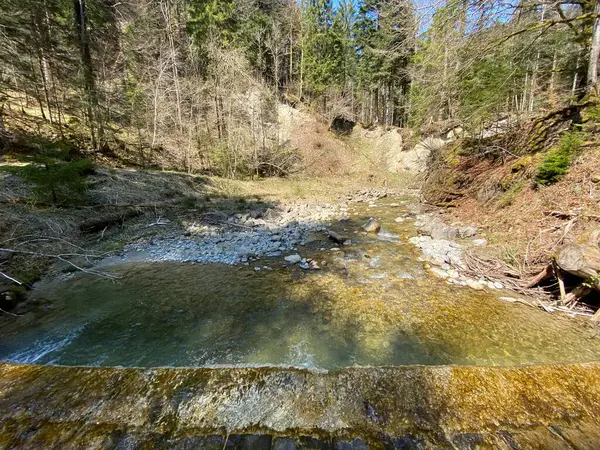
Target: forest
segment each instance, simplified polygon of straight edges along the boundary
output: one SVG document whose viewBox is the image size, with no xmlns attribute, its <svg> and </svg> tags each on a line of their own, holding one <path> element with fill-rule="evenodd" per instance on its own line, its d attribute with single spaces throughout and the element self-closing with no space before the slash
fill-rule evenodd
<svg viewBox="0 0 600 450">
<path fill-rule="evenodd" d="M 596 90 L 600 42 L 599 3 L 591 0 L 543 1 L 472 0 L 414 3 L 407 0 L 133 0 L 0 0 L 0 125 L 3 132 L 30 117 L 42 120 L 28 132 L 95 153 L 118 154 L 143 166 L 156 166 L 195 173 L 205 171 L 232 177 L 285 173 L 292 152 L 278 136 L 278 104 L 283 102 L 310 112 L 326 124 L 339 117 L 366 126 L 405 127 L 426 135 L 459 127 L 476 133 L 500 120 L 516 121 L 575 102 Z"/>
</svg>

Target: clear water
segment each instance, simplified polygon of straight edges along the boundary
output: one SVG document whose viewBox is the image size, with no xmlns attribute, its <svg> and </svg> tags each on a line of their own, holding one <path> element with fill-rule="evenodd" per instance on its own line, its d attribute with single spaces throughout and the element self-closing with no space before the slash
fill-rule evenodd
<svg viewBox="0 0 600 450">
<path fill-rule="evenodd" d="M 572 320 L 518 304 L 498 301 L 499 292 L 480 292 L 452 286 L 426 272 L 408 240 L 415 232 L 411 223 L 397 224 L 392 220 L 403 211 L 383 204 L 378 209 L 357 208 L 351 222 L 336 225 L 337 230 L 354 239 L 354 245 L 332 252 L 334 245 L 318 234 L 310 245 L 299 249 L 299 254 L 328 262 L 322 271 L 304 271 L 297 267 L 285 267 L 283 258 L 266 258 L 247 267 L 170 263 L 129 263 L 109 269 L 121 277 L 116 281 L 85 275 L 43 286 L 34 295 L 42 306 L 38 311 L 5 323 L 0 331 L 0 360 L 25 363 L 73 365 L 154 367 L 159 366 L 294 366 L 326 371 L 350 366 L 422 364 L 503 365 L 591 361 L 600 359 L 600 342 L 594 330 L 580 326 Z M 377 237 L 355 234 L 367 214 L 381 218 L 385 230 Z M 267 265 L 274 270 L 256 272 L 253 267 Z"/>
</svg>

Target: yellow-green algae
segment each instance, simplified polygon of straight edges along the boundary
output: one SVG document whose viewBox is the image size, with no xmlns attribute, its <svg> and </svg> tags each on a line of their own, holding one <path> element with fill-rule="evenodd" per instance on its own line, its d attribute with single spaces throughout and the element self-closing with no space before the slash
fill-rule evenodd
<svg viewBox="0 0 600 450">
<path fill-rule="evenodd" d="M 0 369 L 0 447 L 33 448 L 31 442 L 48 448 L 59 443 L 92 442 L 115 433 L 122 437 L 128 433 L 143 439 L 182 439 L 186 436 L 203 436 L 232 434 L 313 435 L 326 439 L 344 434 L 375 442 L 385 436 L 420 436 L 426 441 L 441 444 L 463 439 L 469 435 L 492 442 L 504 433 L 535 441 L 548 434 L 565 433 L 572 442 L 600 444 L 600 364 L 511 367 L 401 367 L 355 368 L 329 373 L 318 373 L 296 369 L 266 368 L 212 369 L 131 369 L 24 366 L 1 364 Z"/>
</svg>

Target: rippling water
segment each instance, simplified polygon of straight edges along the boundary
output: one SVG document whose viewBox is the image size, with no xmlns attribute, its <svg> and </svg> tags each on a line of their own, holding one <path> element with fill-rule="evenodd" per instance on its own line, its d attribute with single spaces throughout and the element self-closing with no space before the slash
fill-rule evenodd
<svg viewBox="0 0 600 450">
<path fill-rule="evenodd" d="M 424 270 L 416 252 L 406 241 L 416 232 L 410 223 L 396 224 L 393 219 L 403 211 L 383 203 L 379 208 L 359 207 L 350 222 L 337 224 L 336 229 L 352 239 L 355 243 L 338 251 L 321 235 L 298 253 L 327 263 L 322 271 L 304 271 L 296 266 L 287 268 L 282 258 L 266 258 L 249 266 L 197 265 L 177 263 L 129 263 L 109 269 L 121 277 L 116 281 L 85 275 L 43 286 L 34 295 L 45 308 L 15 320 L 0 331 L 0 360 L 24 363 L 111 366 L 184 366 L 277 365 L 329 370 L 350 366 L 423 364 L 504 365 L 599 360 L 600 344 L 594 333 L 565 318 L 521 305 L 500 302 L 497 292 L 479 292 L 451 286 Z M 384 228 L 378 238 L 355 233 L 368 214 L 381 218 Z M 269 266 L 272 270 L 255 271 L 255 267 Z"/>
</svg>

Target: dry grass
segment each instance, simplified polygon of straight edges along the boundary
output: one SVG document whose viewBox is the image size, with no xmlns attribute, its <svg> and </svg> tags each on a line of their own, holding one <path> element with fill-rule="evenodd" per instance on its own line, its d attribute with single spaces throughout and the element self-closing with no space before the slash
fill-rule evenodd
<svg viewBox="0 0 600 450">
<path fill-rule="evenodd" d="M 334 202 L 342 195 L 361 189 L 386 187 L 392 189 L 406 189 L 414 187 L 415 179 L 408 174 L 394 174 L 378 172 L 370 174 L 358 174 L 352 177 L 333 176 L 329 177 L 306 177 L 270 178 L 254 181 L 233 180 L 218 178 L 210 178 L 209 189 L 222 195 L 238 196 L 252 198 L 260 198 L 266 201 L 271 201 L 275 200 L 292 203 L 297 202 Z"/>
</svg>

